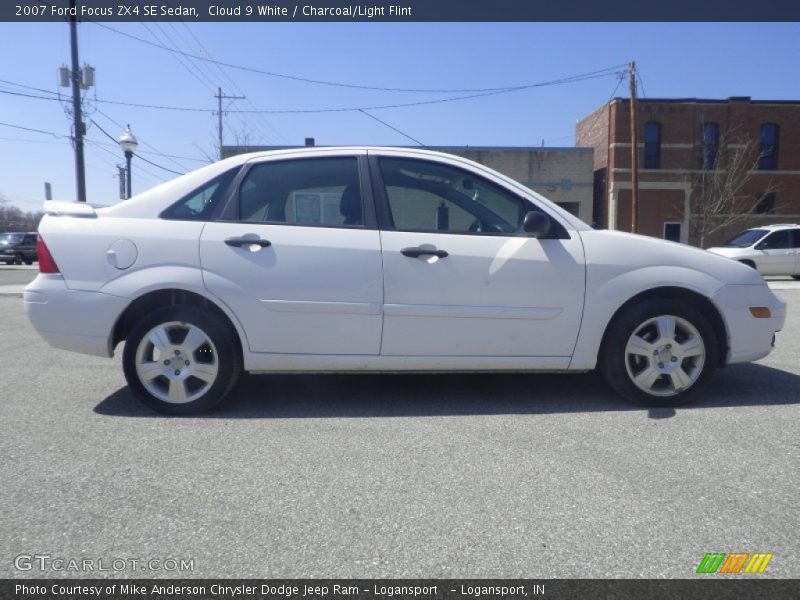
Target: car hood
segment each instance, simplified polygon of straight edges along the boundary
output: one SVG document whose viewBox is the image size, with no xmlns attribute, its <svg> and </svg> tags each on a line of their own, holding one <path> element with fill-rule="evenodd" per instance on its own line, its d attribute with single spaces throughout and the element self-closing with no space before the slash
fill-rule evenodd
<svg viewBox="0 0 800 600">
<path fill-rule="evenodd" d="M 746 253 L 750 250 L 749 248 L 729 247 L 712 247 L 706 251 L 722 256 L 729 257 L 733 257 L 740 256 Z"/>
<path fill-rule="evenodd" d="M 587 264 L 619 265 L 627 270 L 659 266 L 673 266 L 685 268 L 703 273 L 725 284 L 764 284 L 764 280 L 757 271 L 748 266 L 715 253 L 683 244 L 647 236 L 607 230 L 578 231 L 584 242 Z"/>
</svg>

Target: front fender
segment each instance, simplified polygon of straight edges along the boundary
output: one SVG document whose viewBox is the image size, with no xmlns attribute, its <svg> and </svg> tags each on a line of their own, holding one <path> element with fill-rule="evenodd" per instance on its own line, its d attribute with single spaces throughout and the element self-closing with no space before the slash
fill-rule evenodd
<svg viewBox="0 0 800 600">
<path fill-rule="evenodd" d="M 649 290 L 666 287 L 686 289 L 710 299 L 724 284 L 706 273 L 682 266 L 670 265 L 645 266 L 608 277 L 608 266 L 590 265 L 587 269 L 587 287 L 584 314 L 575 352 L 568 368 L 576 370 L 589 370 L 595 368 L 598 354 L 608 323 L 620 307 L 634 297 Z"/>
</svg>

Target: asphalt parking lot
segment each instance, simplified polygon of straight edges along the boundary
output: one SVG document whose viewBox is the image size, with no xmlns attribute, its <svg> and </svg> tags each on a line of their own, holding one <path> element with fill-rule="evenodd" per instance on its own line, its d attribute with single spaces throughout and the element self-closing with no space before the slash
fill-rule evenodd
<svg viewBox="0 0 800 600">
<path fill-rule="evenodd" d="M 119 362 L 58 351 L 45 344 L 25 321 L 19 296 L 0 295 L 2 323 L 0 437 L 0 576 L 381 577 L 692 577 L 705 552 L 773 552 L 766 576 L 800 578 L 800 501 L 800 290 L 789 280 L 774 285 L 789 304 L 789 319 L 774 354 L 758 363 L 721 369 L 705 397 L 691 408 L 646 410 L 616 400 L 596 375 L 384 375 L 246 376 L 225 409 L 200 418 L 170 419 L 151 412 L 135 402 L 125 385 Z M 21 555 L 100 559 L 192 559 L 193 572 L 140 571 L 68 572 L 15 569 L 14 560 Z M 0 287 L 17 285 L 5 279 L 10 270 L 0 268 Z M 36 271 L 16 268 L 31 278 Z"/>
</svg>

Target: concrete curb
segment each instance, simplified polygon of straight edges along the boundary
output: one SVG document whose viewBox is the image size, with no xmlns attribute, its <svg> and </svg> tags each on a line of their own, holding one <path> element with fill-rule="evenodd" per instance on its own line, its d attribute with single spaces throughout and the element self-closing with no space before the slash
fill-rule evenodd
<svg viewBox="0 0 800 600">
<path fill-rule="evenodd" d="M 2 285 L 0 288 L 0 297 L 23 297 L 24 287 L 26 286 L 20 285 Z"/>
</svg>

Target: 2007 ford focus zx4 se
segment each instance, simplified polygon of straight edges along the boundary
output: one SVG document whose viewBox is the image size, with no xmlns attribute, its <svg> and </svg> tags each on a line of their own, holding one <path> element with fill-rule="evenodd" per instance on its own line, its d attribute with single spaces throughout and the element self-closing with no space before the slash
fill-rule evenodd
<svg viewBox="0 0 800 600">
<path fill-rule="evenodd" d="M 48 202 L 39 230 L 40 275 L 24 290 L 24 305 L 30 321 L 43 338 L 57 348 L 109 358 L 123 341 L 122 363 L 131 391 L 149 407 L 170 414 L 196 413 L 217 405 L 233 388 L 241 372 L 410 371 L 600 371 L 619 396 L 652 406 L 687 402 L 709 382 L 716 367 L 760 359 L 770 353 L 785 319 L 786 305 L 772 293 L 757 271 L 732 260 L 684 245 L 620 232 L 595 230 L 537 193 L 482 165 L 450 155 L 422 150 L 375 148 L 308 148 L 241 155 L 204 167 L 111 207 L 95 208 L 84 203 Z"/>
</svg>

